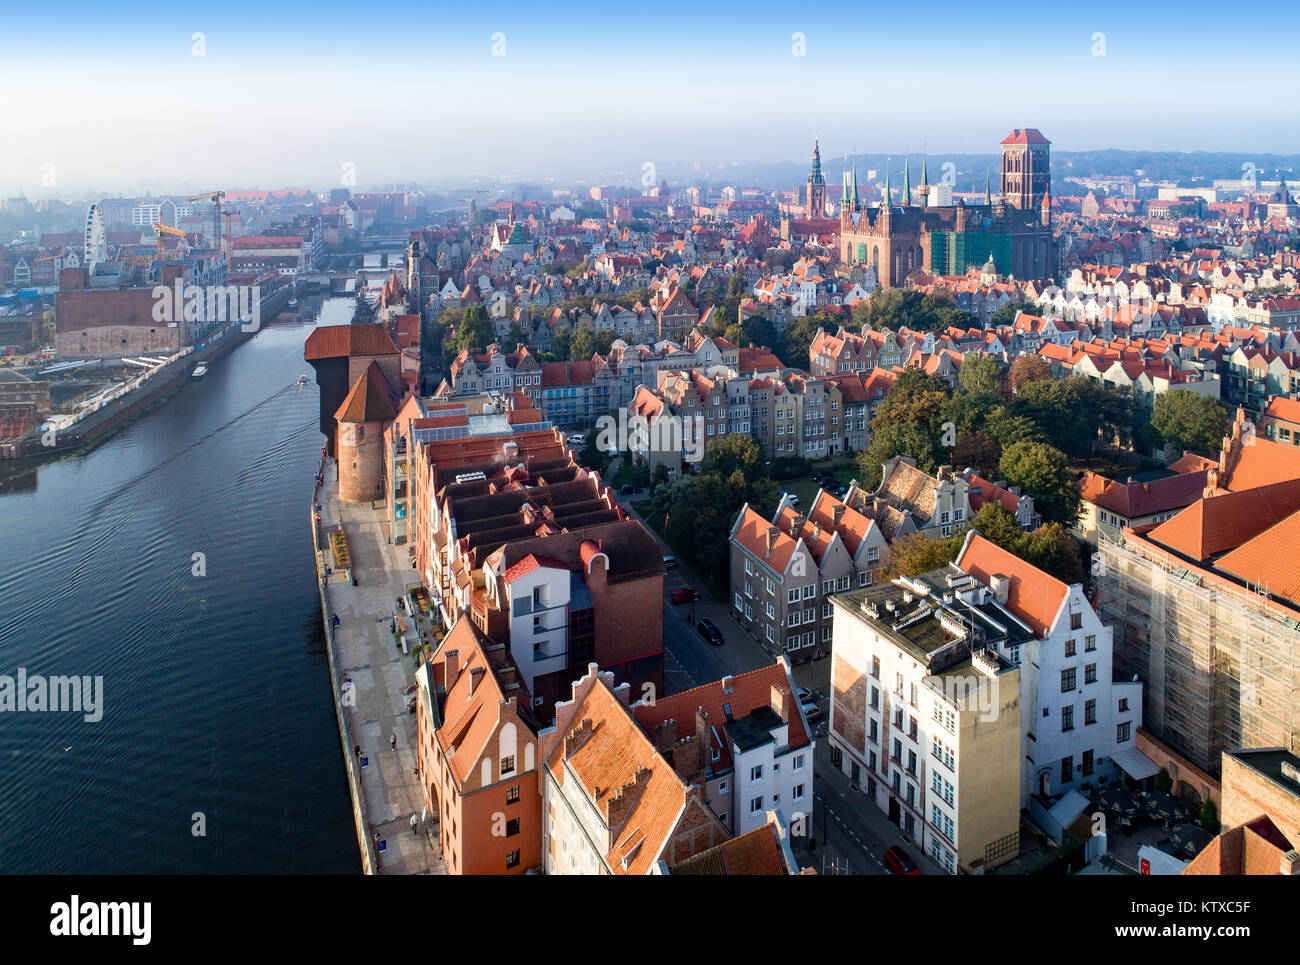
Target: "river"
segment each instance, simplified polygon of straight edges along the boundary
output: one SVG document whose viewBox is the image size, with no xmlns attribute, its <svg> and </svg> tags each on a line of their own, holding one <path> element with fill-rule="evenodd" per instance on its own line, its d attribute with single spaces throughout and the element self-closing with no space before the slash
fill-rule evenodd
<svg viewBox="0 0 1300 965">
<path fill-rule="evenodd" d="M 307 510 L 319 453 L 318 390 L 301 355 L 320 302 L 303 299 L 303 319 L 283 315 L 233 352 L 211 363 L 208 373 L 86 455 L 48 464 L 0 485 L 0 674 L 102 676 L 102 720 L 75 713 L 0 711 L 0 872 L 79 873 L 358 873 L 359 860 L 332 699 L 313 569 Z M 330 300 L 320 322 L 348 320 L 350 301 Z"/>
</svg>

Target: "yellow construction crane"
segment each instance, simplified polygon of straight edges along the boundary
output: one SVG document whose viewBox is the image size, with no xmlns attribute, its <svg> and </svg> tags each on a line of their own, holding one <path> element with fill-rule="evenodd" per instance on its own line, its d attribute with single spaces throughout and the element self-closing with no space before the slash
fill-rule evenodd
<svg viewBox="0 0 1300 965">
<path fill-rule="evenodd" d="M 220 223 L 222 202 L 226 195 L 225 191 L 213 191 L 186 198 L 187 201 L 208 200 L 212 202 L 214 211 L 213 224 L 213 239 L 219 249 L 223 248 L 223 240 L 220 228 Z"/>
<path fill-rule="evenodd" d="M 165 224 L 158 223 L 153 225 L 158 241 L 158 254 L 161 255 L 165 252 L 165 238 L 169 236 L 185 239 L 187 235 L 185 231 Z"/>
</svg>

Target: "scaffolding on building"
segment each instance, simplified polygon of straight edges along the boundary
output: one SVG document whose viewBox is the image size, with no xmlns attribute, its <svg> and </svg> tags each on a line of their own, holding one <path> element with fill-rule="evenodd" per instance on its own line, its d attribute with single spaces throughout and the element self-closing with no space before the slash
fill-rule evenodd
<svg viewBox="0 0 1300 965">
<path fill-rule="evenodd" d="M 1266 587 L 1238 586 L 1155 552 L 1143 552 L 1138 541 L 1102 539 L 1099 545 L 1098 613 L 1113 629 L 1117 671 L 1138 676 L 1145 682 L 1144 726 L 1206 770 L 1218 773 L 1220 751 L 1236 748 L 1283 747 L 1300 754 L 1300 614 L 1273 600 Z"/>
</svg>

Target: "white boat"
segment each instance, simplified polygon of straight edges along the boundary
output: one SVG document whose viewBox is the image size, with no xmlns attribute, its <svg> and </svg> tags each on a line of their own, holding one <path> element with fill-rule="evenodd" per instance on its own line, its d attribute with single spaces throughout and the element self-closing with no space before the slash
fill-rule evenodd
<svg viewBox="0 0 1300 965">
<path fill-rule="evenodd" d="M 294 307 L 298 304 L 298 300 L 294 297 L 291 297 L 287 303 L 288 307 Z"/>
<path fill-rule="evenodd" d="M 203 377 L 208 372 L 206 365 L 200 364 L 195 367 L 192 373 L 192 378 L 198 379 Z"/>
<path fill-rule="evenodd" d="M 298 382 L 301 383 L 308 383 L 309 379 L 307 375 L 303 374 L 305 375 L 300 375 Z"/>
</svg>

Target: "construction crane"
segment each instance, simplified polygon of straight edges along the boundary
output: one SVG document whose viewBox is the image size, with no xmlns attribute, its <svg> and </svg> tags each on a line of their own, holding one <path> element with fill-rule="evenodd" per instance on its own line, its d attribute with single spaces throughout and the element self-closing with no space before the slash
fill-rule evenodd
<svg viewBox="0 0 1300 965">
<path fill-rule="evenodd" d="M 218 248 L 224 251 L 223 239 L 220 224 L 222 202 L 226 195 L 225 191 L 214 191 L 186 198 L 187 201 L 209 200 L 213 205 L 213 239 Z"/>
<path fill-rule="evenodd" d="M 165 240 L 167 236 L 177 237 L 184 240 L 187 236 L 186 231 L 160 223 L 152 225 L 158 240 L 158 254 L 161 256 L 165 251 Z"/>
</svg>

